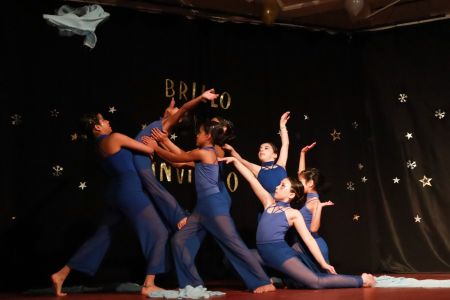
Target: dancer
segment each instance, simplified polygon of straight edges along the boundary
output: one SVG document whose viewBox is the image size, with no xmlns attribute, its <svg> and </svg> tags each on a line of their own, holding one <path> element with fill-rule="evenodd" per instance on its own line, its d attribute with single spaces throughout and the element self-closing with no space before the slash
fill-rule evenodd
<svg viewBox="0 0 450 300">
<path fill-rule="evenodd" d="M 273 194 L 278 183 L 283 179 L 287 177 L 287 174 L 285 169 L 288 157 L 289 139 L 288 133 L 286 125 L 290 117 L 290 112 L 288 111 L 283 114 L 280 119 L 280 133 L 282 145 L 280 150 L 278 153 L 278 148 L 272 143 L 269 142 L 261 144 L 259 149 L 258 156 L 261 162 L 261 165 L 254 164 L 242 158 L 238 152 L 230 145 L 226 144 L 223 148 L 230 151 L 230 155 L 238 160 L 251 171 L 261 184 L 269 193 Z"/>
<path fill-rule="evenodd" d="M 154 284 L 155 275 L 166 271 L 165 260 L 168 232 L 147 195 L 144 191 L 138 174 L 133 163 L 132 150 L 152 155 L 153 148 L 119 133 L 113 133 L 109 121 L 103 118 L 102 114 L 86 114 L 81 120 L 86 130 L 96 138 L 98 152 L 102 158 L 103 165 L 110 178 L 107 195 L 111 207 L 106 212 L 103 222 L 91 238 L 87 240 L 71 258 L 65 266 L 51 276 L 56 296 L 63 296 L 67 294 L 62 292 L 62 287 L 66 278 L 73 269 L 94 276 L 110 244 L 112 231 L 117 223 L 125 216 L 132 224 L 138 235 L 144 255 L 147 260 L 146 277 L 140 293 L 145 294 L 161 289 Z"/>
<path fill-rule="evenodd" d="M 141 153 L 134 153 L 133 155 L 135 166 L 141 178 L 142 183 L 144 187 L 150 195 L 157 208 L 173 230 L 175 231 L 185 225 L 187 219 L 187 215 L 176 200 L 154 176 L 152 168 L 152 161 L 150 157 Z M 200 96 L 185 103 L 178 109 L 175 105 L 174 99 L 172 99 L 169 106 L 165 111 L 163 118 L 155 121 L 141 130 L 135 138 L 137 141 L 141 141 L 144 136 L 150 136 L 153 128 L 157 128 L 164 132 L 169 133 L 172 128 L 180 121 L 184 114 L 195 107 L 200 103 L 207 100 L 211 101 L 217 98 L 219 95 L 214 93 L 214 89 L 209 89 L 201 94 Z"/>
<path fill-rule="evenodd" d="M 320 202 L 318 191 L 323 180 L 321 175 L 318 169 L 312 168 L 306 169 L 306 161 L 305 157 L 307 152 L 317 144 L 315 142 L 310 145 L 306 146 L 301 149 L 299 162 L 298 177 L 299 181 L 303 184 L 306 195 L 306 201 L 300 211 L 305 221 L 307 227 L 316 241 L 325 260 L 329 263 L 329 253 L 327 244 L 323 238 L 318 233 L 320 226 L 322 207 L 335 205 L 332 201 Z"/>
<path fill-rule="evenodd" d="M 336 275 L 334 267 L 328 264 L 323 257 L 317 244 L 306 226 L 302 216 L 299 211 L 290 207 L 290 202 L 296 198 L 300 197 L 302 193 L 302 188 L 301 183 L 294 179 L 290 178 L 284 178 L 276 188 L 274 196 L 267 192 L 260 183 L 254 176 L 251 171 L 244 166 L 240 161 L 233 157 L 227 157 L 222 159 L 227 163 L 233 163 L 236 168 L 249 183 L 251 187 L 261 202 L 264 208 L 264 212 L 258 226 L 256 239 L 258 251 L 266 264 L 295 280 L 298 285 L 313 289 L 332 288 L 367 287 L 373 286 L 375 282 L 372 275 L 364 273 L 360 276 L 342 275 Z M 299 253 L 295 252 L 285 241 L 285 232 L 293 225 L 323 269 L 327 270 L 330 274 L 316 273 L 307 268 L 298 257 Z"/>
<path fill-rule="evenodd" d="M 186 152 L 177 147 L 169 140 L 165 138 L 165 145 L 169 151 L 157 146 L 155 141 L 148 140 L 159 156 L 166 160 L 179 163 L 195 161 L 195 182 L 197 194 L 197 203 L 186 225 L 176 233 L 172 239 L 172 247 L 174 252 L 176 269 L 180 288 L 184 288 L 189 285 L 194 286 L 199 286 L 204 284 L 197 271 L 195 264 L 195 259 L 199 246 L 199 236 L 205 231 L 211 233 L 231 263 L 244 281 L 248 289 L 256 293 L 261 293 L 275 290 L 269 279 L 240 237 L 230 215 L 230 202 L 220 190 L 219 181 L 219 167 L 215 150 L 214 143 L 222 138 L 224 132 L 222 124 L 207 122 L 200 127 L 196 139 L 196 143 L 199 148 Z M 158 133 L 157 129 L 153 130 Z"/>
</svg>

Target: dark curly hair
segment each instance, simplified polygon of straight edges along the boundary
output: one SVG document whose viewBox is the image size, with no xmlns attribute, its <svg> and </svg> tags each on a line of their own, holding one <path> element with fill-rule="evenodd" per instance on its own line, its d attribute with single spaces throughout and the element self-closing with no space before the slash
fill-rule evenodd
<svg viewBox="0 0 450 300">
<path fill-rule="evenodd" d="M 324 182 L 324 178 L 323 176 L 318 169 L 314 168 L 307 168 L 300 173 L 299 176 L 303 177 L 306 181 L 308 181 L 312 180 L 314 184 L 315 189 L 319 192 L 322 188 Z"/>
<path fill-rule="evenodd" d="M 211 119 L 211 123 L 216 124 L 221 127 L 225 131 L 221 135 L 216 137 L 215 144 L 222 146 L 227 143 L 231 141 L 236 137 L 234 125 L 232 122 L 219 116 L 217 116 Z M 217 121 L 216 121 L 212 119 L 217 119 Z"/>
<path fill-rule="evenodd" d="M 93 129 L 96 125 L 100 125 L 100 121 L 97 113 L 88 112 L 90 113 L 85 113 L 80 119 L 80 126 L 82 131 L 89 136 L 93 136 Z"/>
</svg>

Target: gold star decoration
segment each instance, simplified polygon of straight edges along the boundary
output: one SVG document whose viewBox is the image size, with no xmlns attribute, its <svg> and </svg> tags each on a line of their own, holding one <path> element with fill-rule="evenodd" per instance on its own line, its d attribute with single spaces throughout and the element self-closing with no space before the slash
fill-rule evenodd
<svg viewBox="0 0 450 300">
<path fill-rule="evenodd" d="M 78 137 L 77 133 L 74 133 L 69 136 L 71 136 L 71 140 L 74 141 L 78 139 Z"/>
<path fill-rule="evenodd" d="M 416 217 L 414 217 L 416 223 L 421 223 L 421 218 L 417 213 Z"/>
<path fill-rule="evenodd" d="M 360 217 L 360 215 L 356 214 L 354 214 L 353 217 L 353 221 L 358 222 Z"/>
<path fill-rule="evenodd" d="M 333 129 L 333 132 L 329 134 L 332 136 L 333 141 L 340 140 L 341 140 L 341 132 L 337 132 L 336 129 Z"/>
<path fill-rule="evenodd" d="M 80 185 L 78 186 L 81 190 L 85 190 L 83 189 L 87 188 L 86 182 L 80 182 Z"/>
<path fill-rule="evenodd" d="M 145 129 L 148 125 L 149 124 L 144 123 L 142 124 L 141 125 L 141 130 Z"/>
<path fill-rule="evenodd" d="M 424 175 L 422 179 L 418 180 L 423 184 L 423 187 L 428 186 L 432 186 L 431 183 L 432 178 L 428 178 Z"/>
<path fill-rule="evenodd" d="M 175 141 L 178 136 L 174 133 L 172 135 L 171 133 L 170 139 L 174 141 Z"/>
<path fill-rule="evenodd" d="M 397 184 L 400 182 L 400 178 L 396 177 L 394 179 L 393 177 L 393 181 L 396 185 Z"/>
<path fill-rule="evenodd" d="M 364 183 L 366 183 L 368 180 L 365 176 L 361 178 L 361 181 Z"/>
<path fill-rule="evenodd" d="M 113 106 L 111 107 L 109 107 L 109 113 L 113 114 L 118 110 Z"/>
</svg>

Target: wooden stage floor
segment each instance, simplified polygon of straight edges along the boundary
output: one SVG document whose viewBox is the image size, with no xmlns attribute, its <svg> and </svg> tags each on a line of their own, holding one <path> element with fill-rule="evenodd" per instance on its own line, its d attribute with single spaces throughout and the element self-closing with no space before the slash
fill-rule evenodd
<svg viewBox="0 0 450 300">
<path fill-rule="evenodd" d="M 372 288 L 350 289 L 301 290 L 297 290 L 279 289 L 275 292 L 263 294 L 253 294 L 243 291 L 241 283 L 233 281 L 218 281 L 211 282 L 207 285 L 210 290 L 219 290 L 226 293 L 226 296 L 210 298 L 210 299 L 251 300 L 321 300 L 331 299 L 354 300 L 360 299 L 369 300 L 414 300 L 419 299 L 442 300 L 450 300 L 450 288 Z M 66 297 L 58 297 L 50 295 L 37 295 L 39 296 L 24 295 L 20 293 L 10 293 L 6 294 L 0 294 L 0 299 L 17 300 L 47 300 L 54 299 L 81 300 L 126 300 L 151 299 L 141 295 L 122 293 L 98 293 L 70 294 Z M 397 274 L 391 276 L 396 276 L 411 277 L 419 279 L 450 279 L 450 273 L 444 274 Z"/>
</svg>

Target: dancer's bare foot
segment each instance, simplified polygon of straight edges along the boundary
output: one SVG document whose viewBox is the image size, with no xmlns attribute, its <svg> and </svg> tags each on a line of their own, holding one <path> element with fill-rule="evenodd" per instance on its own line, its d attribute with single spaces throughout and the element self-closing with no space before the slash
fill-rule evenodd
<svg viewBox="0 0 450 300">
<path fill-rule="evenodd" d="M 264 293 L 274 291 L 276 290 L 275 286 L 272 284 L 266 284 L 268 285 L 264 285 L 257 288 L 252 292 L 254 293 Z"/>
<path fill-rule="evenodd" d="M 157 291 L 161 291 L 165 290 L 155 285 L 147 285 L 142 287 L 141 292 L 142 295 L 149 296 L 150 293 Z"/>
<path fill-rule="evenodd" d="M 376 283 L 374 276 L 372 274 L 364 273 L 361 276 L 363 280 L 363 287 L 373 287 Z"/>
<path fill-rule="evenodd" d="M 58 272 L 51 275 L 51 279 L 53 284 L 54 290 L 56 296 L 65 296 L 68 294 L 66 293 L 62 293 L 62 286 L 66 277 Z"/>
</svg>

